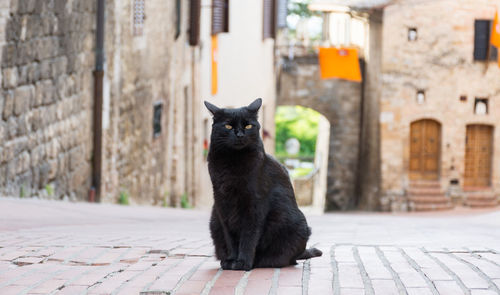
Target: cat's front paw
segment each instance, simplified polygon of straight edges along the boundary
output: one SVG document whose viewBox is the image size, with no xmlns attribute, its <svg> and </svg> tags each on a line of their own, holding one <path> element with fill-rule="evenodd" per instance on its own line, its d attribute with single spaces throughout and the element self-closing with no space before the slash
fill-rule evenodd
<svg viewBox="0 0 500 295">
<path fill-rule="evenodd" d="M 243 270 L 248 271 L 252 269 L 252 264 L 247 261 L 243 260 L 235 260 L 232 264 L 232 268 L 230 269 L 237 270 Z"/>
<path fill-rule="evenodd" d="M 232 259 L 224 259 L 226 260 L 221 260 L 221 268 L 224 270 L 231 270 L 232 268 L 232 264 L 233 266 L 234 260 Z"/>
</svg>

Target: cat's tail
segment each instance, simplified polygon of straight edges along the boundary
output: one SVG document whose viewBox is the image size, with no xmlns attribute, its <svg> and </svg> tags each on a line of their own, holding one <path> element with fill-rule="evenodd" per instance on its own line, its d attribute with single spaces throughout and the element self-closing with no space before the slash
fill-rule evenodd
<svg viewBox="0 0 500 295">
<path fill-rule="evenodd" d="M 299 255 L 296 259 L 300 260 L 303 259 L 310 259 L 310 258 L 322 256 L 322 251 L 316 248 L 308 248 L 310 249 L 306 249 L 303 253 Z"/>
</svg>

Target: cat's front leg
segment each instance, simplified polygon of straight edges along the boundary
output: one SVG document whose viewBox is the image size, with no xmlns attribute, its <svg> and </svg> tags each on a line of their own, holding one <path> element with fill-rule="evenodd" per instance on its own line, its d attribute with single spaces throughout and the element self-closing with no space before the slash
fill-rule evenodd
<svg viewBox="0 0 500 295">
<path fill-rule="evenodd" d="M 257 245 L 260 238 L 260 230 L 252 228 L 253 229 L 249 229 L 243 230 L 242 234 L 240 235 L 239 248 L 237 260 L 233 261 L 232 268 L 234 270 L 245 270 L 247 271 L 252 269 L 254 262 L 255 254 Z"/>
<path fill-rule="evenodd" d="M 221 265 L 222 269 L 227 270 L 233 269 L 233 263 L 237 260 L 238 256 L 238 243 L 237 243 L 235 238 L 228 234 L 228 238 L 225 239 L 226 243 L 227 254 L 226 258 L 221 260 Z"/>
</svg>

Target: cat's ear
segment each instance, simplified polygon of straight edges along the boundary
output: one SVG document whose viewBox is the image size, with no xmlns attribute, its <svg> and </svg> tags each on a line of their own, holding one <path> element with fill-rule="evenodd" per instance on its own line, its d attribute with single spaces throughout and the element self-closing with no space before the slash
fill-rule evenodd
<svg viewBox="0 0 500 295">
<path fill-rule="evenodd" d="M 261 98 L 257 98 L 256 100 L 249 105 L 248 104 L 247 108 L 249 111 L 257 113 L 260 108 L 262 104 L 262 100 Z"/>
<path fill-rule="evenodd" d="M 207 108 L 213 116 L 214 116 L 216 112 L 221 111 L 219 110 L 221 109 L 216 106 L 206 101 L 204 101 L 204 103 Z"/>
</svg>

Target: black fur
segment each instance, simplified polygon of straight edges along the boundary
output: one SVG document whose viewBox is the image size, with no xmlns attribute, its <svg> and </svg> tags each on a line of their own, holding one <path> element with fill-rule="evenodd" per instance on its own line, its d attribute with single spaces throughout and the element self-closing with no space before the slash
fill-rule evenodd
<svg viewBox="0 0 500 295">
<path fill-rule="evenodd" d="M 214 191 L 214 203 L 210 223 L 210 229 L 217 257 L 223 269 L 249 270 L 255 267 L 282 267 L 296 264 L 296 259 L 306 259 L 322 255 L 321 251 L 315 248 L 306 250 L 306 245 L 311 232 L 304 215 L 298 208 L 291 183 L 287 171 L 278 161 L 266 154 L 259 134 L 260 126 L 257 120 L 257 113 L 262 103 L 262 99 L 258 99 L 248 106 L 237 109 L 221 109 L 207 102 L 204 103 L 213 116 L 211 140 L 208 157 L 209 169 Z M 230 125 L 233 129 L 228 129 L 225 125 Z M 244 127 L 251 124 L 250 130 Z"/>
</svg>

